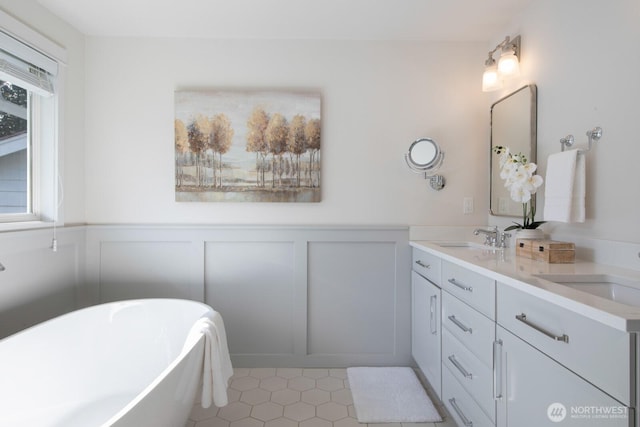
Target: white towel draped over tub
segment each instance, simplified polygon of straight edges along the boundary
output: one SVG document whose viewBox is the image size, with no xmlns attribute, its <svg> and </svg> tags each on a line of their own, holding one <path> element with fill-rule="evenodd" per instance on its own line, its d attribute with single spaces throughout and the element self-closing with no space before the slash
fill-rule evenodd
<svg viewBox="0 0 640 427">
<path fill-rule="evenodd" d="M 193 326 L 192 331 L 204 335 L 205 339 L 205 348 L 203 374 L 202 407 L 206 408 L 210 407 L 212 403 L 219 408 L 228 404 L 227 388 L 229 380 L 233 374 L 233 370 L 228 349 L 226 335 L 223 320 L 220 314 L 214 311 L 211 318 L 201 318 Z"/>
<path fill-rule="evenodd" d="M 544 221 L 577 222 L 585 222 L 585 156 L 578 153 L 578 150 L 570 150 L 553 154 L 548 157 L 545 182 L 546 183 L 545 194 Z"/>
</svg>

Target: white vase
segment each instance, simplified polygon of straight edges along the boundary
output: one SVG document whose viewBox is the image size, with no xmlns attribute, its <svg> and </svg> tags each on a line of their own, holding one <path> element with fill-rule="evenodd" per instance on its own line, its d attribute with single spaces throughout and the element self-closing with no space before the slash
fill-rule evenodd
<svg viewBox="0 0 640 427">
<path fill-rule="evenodd" d="M 518 239 L 544 239 L 544 234 L 543 230 L 539 229 L 518 229 L 515 234 L 515 238 Z"/>
</svg>

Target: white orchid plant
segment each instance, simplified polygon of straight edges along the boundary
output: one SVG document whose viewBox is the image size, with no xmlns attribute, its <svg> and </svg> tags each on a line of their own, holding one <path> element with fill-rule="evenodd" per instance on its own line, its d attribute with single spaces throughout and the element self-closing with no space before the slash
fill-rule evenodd
<svg viewBox="0 0 640 427">
<path fill-rule="evenodd" d="M 526 157 L 522 153 L 512 154 L 508 147 L 500 146 L 496 146 L 492 149 L 499 157 L 500 175 L 501 179 L 506 180 L 504 186 L 509 189 L 511 199 L 516 202 L 523 204 L 523 220 L 522 224 L 517 223 L 505 229 L 505 231 L 517 229 L 535 229 L 546 221 L 534 221 L 536 211 L 535 202 L 532 196 L 543 183 L 543 178 L 539 175 L 535 174 L 537 167 L 535 163 L 528 162 Z"/>
</svg>

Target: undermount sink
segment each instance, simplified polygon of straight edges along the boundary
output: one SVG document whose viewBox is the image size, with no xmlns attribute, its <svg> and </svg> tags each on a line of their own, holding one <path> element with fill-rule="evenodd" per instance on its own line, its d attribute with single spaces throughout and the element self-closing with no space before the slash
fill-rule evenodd
<svg viewBox="0 0 640 427">
<path fill-rule="evenodd" d="M 435 244 L 441 247 L 450 248 L 462 248 L 484 250 L 501 250 L 502 248 L 493 247 L 473 242 L 463 241 L 449 241 L 445 242 L 435 242 Z"/>
<path fill-rule="evenodd" d="M 600 297 L 631 306 L 640 307 L 640 282 L 616 276 L 603 274 L 583 275 L 582 274 L 568 275 L 539 274 L 535 276 L 540 278 Z"/>
</svg>

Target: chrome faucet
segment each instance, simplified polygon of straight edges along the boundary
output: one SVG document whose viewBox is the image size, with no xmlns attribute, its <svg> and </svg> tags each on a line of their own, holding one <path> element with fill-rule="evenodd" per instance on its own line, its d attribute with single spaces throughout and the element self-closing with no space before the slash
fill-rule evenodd
<svg viewBox="0 0 640 427">
<path fill-rule="evenodd" d="M 481 233 L 485 235 L 485 240 L 484 244 L 490 246 L 495 247 L 498 241 L 499 235 L 498 227 L 494 226 L 492 229 L 488 230 L 479 228 L 474 230 L 473 234 L 477 236 Z"/>
<path fill-rule="evenodd" d="M 489 230 L 485 229 L 475 229 L 473 233 L 474 235 L 485 234 L 485 240 L 484 244 L 492 247 L 503 248 L 507 248 L 507 239 L 511 237 L 511 233 L 501 232 L 499 231 L 497 226 L 495 226 Z"/>
</svg>

